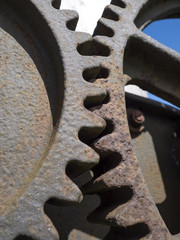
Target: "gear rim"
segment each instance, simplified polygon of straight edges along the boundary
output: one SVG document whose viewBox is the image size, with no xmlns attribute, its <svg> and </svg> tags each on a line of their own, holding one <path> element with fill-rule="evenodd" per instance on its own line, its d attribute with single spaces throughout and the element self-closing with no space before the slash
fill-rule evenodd
<svg viewBox="0 0 180 240">
<path fill-rule="evenodd" d="M 94 110 L 97 115 L 109 121 L 113 127 L 112 131 L 103 136 L 94 143 L 94 149 L 100 154 L 100 165 L 94 168 L 94 179 L 83 188 L 85 194 L 98 194 L 101 199 L 101 204 L 89 217 L 89 221 L 105 224 L 111 226 L 111 230 L 105 239 L 130 239 L 135 236 L 138 239 L 179 239 L 179 235 L 172 236 L 165 225 L 150 195 L 145 183 L 141 172 L 138 173 L 139 166 L 134 153 L 129 134 L 125 104 L 124 87 L 128 82 L 132 82 L 133 77 L 138 80 L 138 74 L 130 77 L 124 70 L 124 51 L 126 55 L 128 41 L 135 39 L 141 39 L 138 50 L 141 50 L 142 44 L 146 45 L 151 45 L 156 49 L 160 49 L 161 54 L 169 52 L 169 59 L 174 59 L 174 69 L 176 60 L 178 61 L 178 54 L 142 33 L 137 27 L 146 26 L 149 22 L 158 18 L 163 18 L 169 14 L 169 16 L 177 15 L 177 10 L 179 6 L 178 1 L 129 1 L 113 0 L 109 6 L 107 6 L 94 32 L 94 42 L 91 49 L 95 55 L 101 59 L 102 66 L 109 70 L 110 74 L 106 80 L 100 79 L 96 81 L 97 84 L 104 87 L 109 94 L 109 101 L 98 109 Z M 154 87 L 155 81 L 140 84 L 148 90 L 152 89 L 161 96 L 172 102 L 178 102 L 178 93 L 174 93 L 173 88 L 166 84 L 166 88 L 170 87 L 170 92 L 164 88 L 162 90 L 157 83 Z M 102 169 L 109 160 L 116 162 L 116 167 L 112 168 L 108 166 L 104 173 Z M 132 196 L 122 198 L 128 194 L 124 191 L 120 192 L 120 189 L 126 187 L 133 192 Z M 109 48 L 109 52 L 106 56 L 102 54 L 101 46 L 105 46 Z M 106 199 L 113 195 L 117 199 L 112 202 Z M 146 13 L 148 11 L 154 12 L 154 18 Z M 157 7 L 162 12 L 154 11 Z M 138 86 L 141 81 L 134 81 Z M 131 58 L 130 52 L 126 59 Z M 134 62 L 132 58 L 131 67 Z M 159 76 L 162 82 L 162 76 Z M 134 55 L 138 52 L 137 50 Z"/>
</svg>

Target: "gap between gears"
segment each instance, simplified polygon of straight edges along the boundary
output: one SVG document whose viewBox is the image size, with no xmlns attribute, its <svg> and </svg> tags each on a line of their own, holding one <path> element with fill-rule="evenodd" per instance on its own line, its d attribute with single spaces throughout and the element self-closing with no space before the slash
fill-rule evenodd
<svg viewBox="0 0 180 240">
<path fill-rule="evenodd" d="M 176 63 L 180 57 L 172 51 L 167 52 L 167 48 L 158 43 L 141 32 L 135 25 L 144 26 L 149 23 L 149 19 L 158 18 L 158 12 L 160 16 L 168 14 L 168 7 L 175 9 L 174 4 L 177 8 L 180 3 L 170 1 L 166 1 L 166 7 L 164 1 L 143 0 L 139 1 L 129 1 L 113 0 L 109 6 L 107 6 L 94 32 L 93 42 L 89 51 L 80 53 L 89 55 L 88 54 L 96 56 L 102 62 L 102 69 L 105 69 L 105 74 L 101 71 L 101 79 L 97 79 L 95 83 L 100 86 L 104 87 L 108 93 L 106 103 L 92 109 L 94 113 L 106 120 L 106 128 L 102 134 L 93 142 L 88 142 L 100 156 L 100 163 L 93 168 L 94 177 L 92 181 L 83 186 L 82 190 L 84 194 L 97 194 L 101 200 L 100 206 L 89 215 L 88 219 L 93 222 L 111 226 L 111 230 L 105 238 L 106 240 L 115 239 L 180 239 L 170 234 L 156 207 L 148 190 L 140 169 L 131 141 L 127 119 L 125 100 L 124 86 L 129 83 L 134 82 L 147 90 L 158 91 L 163 96 L 177 103 L 179 99 L 172 89 L 172 86 L 165 84 L 166 88 L 161 87 L 163 82 L 172 71 L 170 69 L 174 68 L 176 76 L 174 78 L 175 82 L 179 72 Z M 157 56 L 158 66 L 161 58 L 163 64 L 169 62 L 174 58 L 171 68 L 167 68 L 166 77 L 159 74 L 161 70 L 155 67 L 151 69 L 141 69 L 141 63 L 147 60 L 147 67 L 150 59 L 153 65 L 153 53 L 159 52 Z M 147 71 L 152 71 L 156 74 L 153 80 L 148 78 Z M 126 51 L 129 46 L 130 39 L 135 42 L 128 54 Z M 136 41 L 140 43 L 140 47 L 138 52 Z M 146 50 L 148 53 L 143 59 L 139 58 L 144 56 Z M 124 62 L 124 53 L 128 61 Z M 136 60 L 137 64 L 133 69 L 133 65 Z M 144 74 L 147 78 L 141 79 Z M 138 73 L 138 67 L 142 72 Z M 149 11 L 151 15 L 145 14 Z M 155 11 L 156 7 L 158 11 Z"/>
</svg>

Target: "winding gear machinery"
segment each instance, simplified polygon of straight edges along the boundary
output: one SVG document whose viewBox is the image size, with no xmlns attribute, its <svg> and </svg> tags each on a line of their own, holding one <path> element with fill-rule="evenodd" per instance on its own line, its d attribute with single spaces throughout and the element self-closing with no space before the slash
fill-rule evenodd
<svg viewBox="0 0 180 240">
<path fill-rule="evenodd" d="M 108 225 L 112 227 L 105 239 L 151 239 L 155 240 L 164 239 L 179 239 L 178 235 L 172 236 L 161 217 L 147 187 L 137 160 L 130 136 L 126 110 L 124 86 L 130 83 L 134 83 L 174 103 L 179 106 L 179 54 L 162 45 L 142 32 L 143 28 L 153 20 L 176 16 L 180 6 L 180 2 L 176 0 L 114 0 L 106 8 L 95 30 L 93 39 L 87 34 L 74 32 L 77 20 L 77 14 L 73 11 L 58 11 L 59 1 L 40 0 L 30 0 L 26 1 L 18 0 L 0 0 L 1 44 L 0 49 L 3 63 L 0 90 L 3 97 L 3 103 L 1 109 L 1 177 L 0 181 L 1 189 L 0 199 L 1 203 L 0 214 L 0 239 L 11 240 L 20 235 L 24 235 L 43 240 L 47 239 L 52 240 L 59 239 L 55 229 L 43 210 L 44 203 L 48 201 L 63 206 L 79 202 L 84 194 L 98 194 L 101 200 L 100 206 L 88 217 L 89 221 Z M 92 168 L 93 176 L 92 180 L 79 189 L 71 180 L 69 176 L 77 176 L 84 172 Z"/>
<path fill-rule="evenodd" d="M 91 50 L 101 62 L 103 69 L 106 69 L 106 74 L 96 81 L 97 85 L 102 86 L 108 93 L 108 100 L 100 107 L 93 111 L 97 115 L 105 119 L 107 124 L 104 135 L 93 143 L 93 147 L 100 156 L 100 163 L 93 169 L 94 177 L 91 181 L 83 187 L 84 194 L 98 194 L 101 200 L 100 206 L 89 216 L 89 220 L 98 223 L 102 223 L 111 226 L 111 230 L 105 239 L 179 239 L 179 235 L 171 235 L 160 215 L 158 210 L 147 187 L 137 160 L 129 132 L 129 128 L 127 119 L 124 87 L 129 83 L 135 84 L 179 106 L 179 54 L 165 46 L 143 33 L 142 29 L 154 20 L 178 16 L 177 12 L 180 5 L 179 1 L 145 0 L 129 0 L 125 1 L 117 0 L 113 0 L 109 6 L 107 6 L 95 30 Z M 179 214 L 179 210 L 174 214 Z"/>
<path fill-rule="evenodd" d="M 54 226 L 44 212 L 43 207 L 46 201 L 58 202 L 63 205 L 80 202 L 82 196 L 81 192 L 66 174 L 66 167 L 73 164 L 73 174 L 77 175 L 97 164 L 99 157 L 95 151 L 79 140 L 79 132 L 86 134 L 90 137 L 98 135 L 105 126 L 105 121 L 89 111 L 84 107 L 84 103 L 101 102 L 105 96 L 105 91 L 92 83 L 89 83 L 83 79 L 83 70 L 88 69 L 95 72 L 99 70 L 101 64 L 92 57 L 81 56 L 77 50 L 78 45 L 91 38 L 88 34 L 75 32 L 74 31 L 78 17 L 76 12 L 56 9 L 58 1 L 51 2 L 47 0 L 9 1 L 0 1 L 1 35 L 1 62 L 1 93 L 1 145 L 0 216 L 0 239 L 11 240 L 20 235 L 24 235 L 43 240 L 59 238 Z"/>
</svg>

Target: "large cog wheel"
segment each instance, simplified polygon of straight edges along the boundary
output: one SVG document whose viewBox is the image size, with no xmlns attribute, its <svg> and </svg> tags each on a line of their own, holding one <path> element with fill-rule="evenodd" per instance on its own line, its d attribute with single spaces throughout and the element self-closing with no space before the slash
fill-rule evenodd
<svg viewBox="0 0 180 240">
<path fill-rule="evenodd" d="M 85 194 L 98 194 L 101 199 L 101 204 L 89 217 L 90 221 L 111 226 L 111 230 L 105 239 L 151 239 L 155 240 L 160 239 L 180 239 L 179 235 L 172 236 L 161 217 L 148 189 L 145 182 L 135 154 L 130 135 L 127 118 L 124 87 L 129 83 L 134 83 L 164 98 L 179 106 L 180 100 L 179 63 L 180 55 L 174 51 L 164 46 L 141 31 L 146 25 L 155 20 L 167 17 L 179 16 L 180 1 L 148 0 L 113 0 L 110 5 L 106 7 L 102 17 L 99 21 L 94 33 L 94 42 L 91 49 L 96 57 L 101 60 L 102 66 L 105 71 L 101 78 L 96 81 L 97 85 L 102 86 L 108 91 L 109 95 L 104 104 L 94 109 L 94 113 L 106 120 L 107 126 L 104 132 L 97 141 L 93 144 L 94 148 L 100 155 L 100 163 L 93 169 L 94 173 L 94 177 L 92 181 L 84 186 L 83 190 Z"/>
<path fill-rule="evenodd" d="M 11 240 L 21 235 L 29 236 L 35 239 L 44 240 L 54 240 L 60 239 L 52 223 L 44 213 L 43 207 L 46 201 L 50 200 L 63 205 L 77 203 L 83 198 L 81 192 L 69 177 L 73 168 L 73 176 L 78 175 L 97 164 L 99 157 L 97 153 L 79 139 L 86 135 L 88 139 L 96 137 L 105 128 L 105 121 L 87 110 L 83 105 L 97 105 L 104 99 L 106 92 L 100 87 L 92 83 L 88 83 L 83 77 L 83 73 L 86 69 L 86 78 L 96 75 L 100 68 L 99 62 L 94 57 L 82 56 L 78 53 L 77 48 L 83 42 L 90 43 L 90 35 L 74 31 L 78 17 L 75 11 L 57 10 L 60 1 L 40 0 L 29 0 L 25 1 L 17 0 L 0 0 L 1 34 L 1 59 L 3 63 L 1 67 L 1 132 L 0 136 L 1 141 L 0 220 L 0 239 Z"/>
</svg>

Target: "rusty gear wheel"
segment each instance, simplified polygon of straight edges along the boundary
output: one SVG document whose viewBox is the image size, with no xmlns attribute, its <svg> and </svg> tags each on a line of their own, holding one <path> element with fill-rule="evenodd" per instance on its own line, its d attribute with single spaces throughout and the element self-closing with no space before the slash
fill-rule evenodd
<svg viewBox="0 0 180 240">
<path fill-rule="evenodd" d="M 1 63 L 0 69 L 1 73 L 0 87 L 1 95 L 1 131 L 0 136 L 1 146 L 0 153 L 1 157 L 0 202 L 0 239 L 11 240 L 21 235 L 29 236 L 41 240 L 54 240 L 59 238 L 53 225 L 49 219 L 44 213 L 43 207 L 45 202 L 49 200 L 62 205 L 80 202 L 82 196 L 81 191 L 70 179 L 71 175 L 78 175 L 97 164 L 99 157 L 97 153 L 79 139 L 86 135 L 88 139 L 96 137 L 105 128 L 105 121 L 85 108 L 84 104 L 89 106 L 99 104 L 104 99 L 106 92 L 93 83 L 88 83 L 83 77 L 89 79 L 99 71 L 100 67 L 98 60 L 87 56 L 81 56 L 77 50 L 80 43 L 86 42 L 83 47 L 90 42 L 90 35 L 74 31 L 78 17 L 75 11 L 58 11 L 60 1 L 40 0 L 0 0 L 1 45 L 0 47 Z"/>
<path fill-rule="evenodd" d="M 98 116 L 104 118 L 107 124 L 106 128 L 101 136 L 93 144 L 94 148 L 100 156 L 100 163 L 93 169 L 94 173 L 94 179 L 83 187 L 84 194 L 99 194 L 101 201 L 100 206 L 89 216 L 89 220 L 98 223 L 106 224 L 111 226 L 111 230 L 105 239 L 151 239 L 155 240 L 162 239 L 180 239 L 179 235 L 172 236 L 161 217 L 151 196 L 145 182 L 138 163 L 131 141 L 127 119 L 124 88 L 128 83 L 133 83 L 162 97 L 177 105 L 180 103 L 179 56 L 176 52 L 164 46 L 141 31 L 146 25 L 155 20 L 170 17 L 178 16 L 180 4 L 180 2 L 175 0 L 128 0 L 124 1 L 118 0 L 113 0 L 110 5 L 106 7 L 102 17 L 99 21 L 94 33 L 94 38 L 91 50 L 101 62 L 104 70 L 102 73 L 101 78 L 96 81 L 97 85 L 107 88 L 108 96 L 104 104 L 93 110 Z"/>
</svg>

